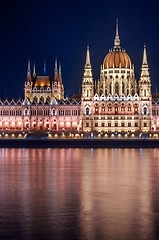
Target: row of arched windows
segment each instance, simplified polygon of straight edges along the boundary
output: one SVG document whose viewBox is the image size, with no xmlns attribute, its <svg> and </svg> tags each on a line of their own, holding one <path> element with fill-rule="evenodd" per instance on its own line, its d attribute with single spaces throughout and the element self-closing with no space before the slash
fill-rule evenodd
<svg viewBox="0 0 159 240">
<path fill-rule="evenodd" d="M 107 103 L 109 104 L 102 104 L 100 105 L 96 103 L 94 106 L 94 114 L 100 114 L 98 113 L 103 114 L 101 113 L 105 114 L 106 112 L 110 112 L 114 111 L 112 112 L 118 113 L 120 111 L 122 113 L 126 112 L 126 111 L 130 112 L 134 111 L 134 114 L 138 114 L 138 104 L 130 105 L 132 104 L 123 104 L 125 103 L 120 104 L 114 103 L 116 104 Z"/>
<path fill-rule="evenodd" d="M 21 116 L 22 114 L 22 110 L 20 109 L 15 109 L 17 110 L 13 109 L 3 109 L 5 110 L 0 110 L 0 116 Z"/>
</svg>

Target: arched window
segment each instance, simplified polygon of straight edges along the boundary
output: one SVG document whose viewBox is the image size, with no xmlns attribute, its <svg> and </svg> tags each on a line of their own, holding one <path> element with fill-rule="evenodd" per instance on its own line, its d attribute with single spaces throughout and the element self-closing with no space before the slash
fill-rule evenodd
<svg viewBox="0 0 159 240">
<path fill-rule="evenodd" d="M 146 97 L 146 89 L 144 89 L 144 97 Z"/>
<path fill-rule="evenodd" d="M 39 102 L 44 103 L 44 97 L 42 96 L 41 95 L 40 100 Z"/>
<path fill-rule="evenodd" d="M 115 104 L 114 108 L 115 110 L 115 114 L 118 114 L 118 104 Z"/>
<path fill-rule="evenodd" d="M 37 103 L 37 100 L 38 102 L 36 95 L 33 100 L 33 102 Z"/>
<path fill-rule="evenodd" d="M 124 112 L 125 110 L 125 105 L 122 103 L 121 107 L 121 111 Z"/>
<path fill-rule="evenodd" d="M 94 108 L 94 112 L 95 114 L 99 114 L 99 105 L 97 104 L 95 104 Z"/>
<path fill-rule="evenodd" d="M 112 93 L 112 83 L 110 83 L 109 92 L 111 95 Z"/>
<path fill-rule="evenodd" d="M 56 110 L 54 109 L 52 109 L 52 115 L 56 116 L 54 115 L 56 115 Z"/>
<path fill-rule="evenodd" d="M 131 105 L 129 103 L 128 108 L 128 112 L 131 112 Z"/>
<path fill-rule="evenodd" d="M 147 108 L 145 106 L 143 110 L 144 115 L 147 115 Z"/>
<path fill-rule="evenodd" d="M 46 103 L 50 103 L 50 99 L 51 100 L 49 96 L 48 96 L 46 100 Z"/>
<path fill-rule="evenodd" d="M 28 109 L 25 109 L 24 112 L 24 116 L 27 116 L 28 112 Z"/>
<path fill-rule="evenodd" d="M 119 84 L 117 82 L 115 85 L 115 94 L 119 95 Z"/>
<path fill-rule="evenodd" d="M 89 111 L 89 107 L 87 107 L 86 110 L 86 115 L 89 115 L 90 109 Z"/>
<path fill-rule="evenodd" d="M 136 104 L 134 104 L 134 114 L 138 114 L 138 105 Z"/>
<path fill-rule="evenodd" d="M 124 92 L 125 86 L 123 82 L 122 85 L 122 94 L 126 93 Z"/>
<path fill-rule="evenodd" d="M 101 107 L 101 113 L 105 113 L 105 104 L 102 104 Z"/>
<path fill-rule="evenodd" d="M 112 110 L 112 106 L 109 102 L 108 107 L 108 112 L 111 112 Z"/>
</svg>

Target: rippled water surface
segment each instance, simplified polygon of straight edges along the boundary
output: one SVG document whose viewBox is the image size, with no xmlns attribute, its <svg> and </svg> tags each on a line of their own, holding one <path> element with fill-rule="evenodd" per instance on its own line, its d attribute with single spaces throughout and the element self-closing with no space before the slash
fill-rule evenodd
<svg viewBox="0 0 159 240">
<path fill-rule="evenodd" d="M 128 240 L 159 239 L 159 149 L 3 149 L 0 149 L 0 239 L 32 240 L 37 239 L 70 240 L 74 239 L 87 240 L 117 240 L 124 239 Z"/>
</svg>

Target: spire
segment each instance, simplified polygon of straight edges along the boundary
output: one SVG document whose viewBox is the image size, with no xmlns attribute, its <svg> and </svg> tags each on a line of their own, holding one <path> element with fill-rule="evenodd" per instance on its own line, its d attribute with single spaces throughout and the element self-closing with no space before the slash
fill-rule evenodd
<svg viewBox="0 0 159 240">
<path fill-rule="evenodd" d="M 114 41 L 114 48 L 120 48 L 120 40 L 119 35 L 118 22 L 118 18 L 116 21 L 116 33 Z"/>
<path fill-rule="evenodd" d="M 87 51 L 86 58 L 86 62 L 85 67 L 89 67 L 87 66 L 91 67 L 90 60 L 89 46 L 87 46 Z"/>
<path fill-rule="evenodd" d="M 44 59 L 44 75 L 46 75 L 46 61 Z"/>
<path fill-rule="evenodd" d="M 30 81 L 31 81 L 31 73 L 30 64 L 30 60 L 29 58 L 28 63 L 27 76 L 27 80 Z"/>
<path fill-rule="evenodd" d="M 144 84 L 151 83 L 148 64 L 147 58 L 146 47 L 144 44 L 143 58 L 141 70 L 140 81 L 140 83 Z"/>
<path fill-rule="evenodd" d="M 61 76 L 61 63 L 59 63 L 59 76 Z"/>
<path fill-rule="evenodd" d="M 30 72 L 30 58 L 28 61 L 28 72 Z"/>
<path fill-rule="evenodd" d="M 61 63 L 59 63 L 59 79 L 62 83 L 62 74 L 61 67 Z"/>
<path fill-rule="evenodd" d="M 35 63 L 34 61 L 33 73 L 33 77 L 37 76 L 36 75 L 36 70 Z"/>
<path fill-rule="evenodd" d="M 146 45 L 144 45 L 143 59 L 142 65 L 148 65 L 147 58 L 147 56 Z"/>
<path fill-rule="evenodd" d="M 57 71 L 57 57 L 55 60 L 55 71 Z"/>
<path fill-rule="evenodd" d="M 57 63 L 57 59 L 56 57 L 55 62 L 54 75 L 54 80 L 57 80 L 58 76 L 58 72 Z"/>
</svg>

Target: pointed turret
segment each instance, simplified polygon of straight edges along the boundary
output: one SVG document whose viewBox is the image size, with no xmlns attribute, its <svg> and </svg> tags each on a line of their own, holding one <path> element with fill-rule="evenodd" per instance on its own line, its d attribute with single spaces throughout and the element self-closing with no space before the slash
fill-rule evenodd
<svg viewBox="0 0 159 240">
<path fill-rule="evenodd" d="M 150 81 L 149 76 L 149 69 L 148 65 L 147 56 L 146 45 L 144 45 L 143 58 L 141 70 L 141 78 L 146 77 L 149 79 L 146 79 Z"/>
<path fill-rule="evenodd" d="M 53 89 L 52 87 L 52 91 L 53 97 L 54 97 L 59 100 L 64 98 L 64 87 L 62 83 L 62 76 L 61 67 L 61 63 L 59 63 L 59 70 L 58 68 L 57 59 L 56 57 L 55 62 L 54 75 L 52 83 Z"/>
<path fill-rule="evenodd" d="M 92 114 L 93 112 L 93 104 L 94 90 L 94 86 L 92 74 L 92 69 L 90 59 L 90 55 L 89 48 L 87 45 L 86 60 L 84 70 L 84 72 L 82 84 L 82 88 L 81 103 L 82 124 L 82 131 L 90 131 L 92 130 L 93 122 Z"/>
<path fill-rule="evenodd" d="M 118 18 L 116 21 L 116 33 L 114 41 L 114 48 L 120 48 L 120 40 L 119 35 L 118 22 Z"/>
<path fill-rule="evenodd" d="M 87 45 L 86 60 L 86 61 L 84 69 L 84 75 L 82 85 L 82 92 L 83 90 L 82 94 L 84 99 L 88 99 L 92 98 L 94 93 L 93 90 L 93 82 L 92 73 L 92 69 L 90 61 L 90 57 L 89 48 Z"/>
<path fill-rule="evenodd" d="M 143 55 L 143 59 L 142 63 L 141 72 L 139 84 L 139 88 L 140 96 L 146 98 L 151 96 L 151 82 L 150 77 L 148 64 L 147 57 L 146 46 L 144 45 Z"/>
<path fill-rule="evenodd" d="M 146 47 L 144 44 L 143 57 L 141 71 L 141 73 L 139 83 L 139 88 L 140 104 L 141 118 L 140 127 L 141 131 L 146 132 L 150 131 L 151 129 L 152 110 L 152 102 L 151 85 L 151 81 L 150 77 L 148 64 L 147 57 Z"/>
</svg>

